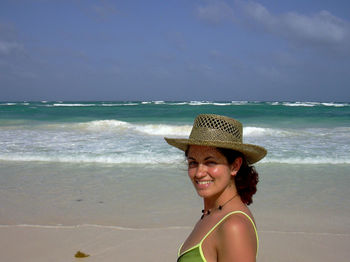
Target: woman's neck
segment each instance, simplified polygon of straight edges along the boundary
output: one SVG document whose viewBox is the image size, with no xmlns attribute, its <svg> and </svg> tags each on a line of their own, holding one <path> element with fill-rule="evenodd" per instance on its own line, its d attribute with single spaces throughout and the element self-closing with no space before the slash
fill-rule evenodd
<svg viewBox="0 0 350 262">
<path fill-rule="evenodd" d="M 237 190 L 234 188 L 227 188 L 226 190 L 219 194 L 209 198 L 204 198 L 204 210 L 212 210 L 220 207 L 221 206 L 225 205 L 228 201 L 233 200 L 238 194 Z"/>
</svg>

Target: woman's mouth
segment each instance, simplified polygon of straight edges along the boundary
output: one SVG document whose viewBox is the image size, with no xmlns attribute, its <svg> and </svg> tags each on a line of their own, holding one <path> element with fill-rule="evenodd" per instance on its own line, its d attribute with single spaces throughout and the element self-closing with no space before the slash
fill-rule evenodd
<svg viewBox="0 0 350 262">
<path fill-rule="evenodd" d="M 212 182 L 213 184 L 213 181 L 212 180 L 208 180 L 200 181 L 197 180 L 195 181 L 198 189 L 205 189 L 209 187 Z"/>
</svg>

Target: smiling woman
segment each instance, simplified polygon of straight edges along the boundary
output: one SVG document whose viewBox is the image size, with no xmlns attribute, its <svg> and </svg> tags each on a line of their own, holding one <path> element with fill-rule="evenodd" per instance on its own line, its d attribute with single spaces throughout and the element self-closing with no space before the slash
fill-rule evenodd
<svg viewBox="0 0 350 262">
<path fill-rule="evenodd" d="M 178 257 L 178 262 L 223 261 L 255 261 L 258 251 L 258 236 L 253 217 L 247 206 L 252 203 L 252 197 L 255 193 L 259 175 L 251 165 L 266 156 L 266 150 L 259 146 L 242 143 L 242 127 L 241 123 L 231 118 L 215 115 L 199 115 L 195 120 L 189 139 L 177 139 L 165 138 L 168 143 L 184 151 L 188 162 L 188 174 L 199 196 L 203 198 L 204 204 L 203 214 L 188 237 L 179 250 Z"/>
</svg>

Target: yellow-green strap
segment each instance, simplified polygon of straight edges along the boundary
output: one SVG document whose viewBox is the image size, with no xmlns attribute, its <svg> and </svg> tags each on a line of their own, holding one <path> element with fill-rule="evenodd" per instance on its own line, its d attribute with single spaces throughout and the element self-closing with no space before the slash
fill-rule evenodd
<svg viewBox="0 0 350 262">
<path fill-rule="evenodd" d="M 246 216 L 250 221 L 252 224 L 255 231 L 257 242 L 257 246 L 256 255 L 257 257 L 259 246 L 259 240 L 256 227 L 254 222 L 249 215 L 242 211 L 233 211 L 224 216 L 216 225 L 209 230 L 209 231 L 200 242 L 199 245 L 201 247 L 203 242 L 216 228 L 218 226 L 229 216 L 233 214 L 242 214 Z M 202 248 L 200 248 L 200 251 L 202 255 Z M 203 256 L 204 258 L 204 255 Z"/>
<path fill-rule="evenodd" d="M 203 241 L 216 229 L 216 227 L 220 225 L 227 217 L 232 215 L 233 214 L 242 214 L 248 218 L 252 224 L 255 231 L 257 243 L 256 257 L 258 254 L 259 244 L 259 240 L 256 227 L 255 224 L 248 214 L 242 211 L 234 211 L 225 215 L 218 223 L 214 225 L 202 239 L 199 243 L 181 253 L 181 251 L 183 244 L 181 246 L 178 251 L 178 257 L 198 247 L 199 247 L 199 251 L 203 261 L 206 261 L 205 257 L 203 253 L 202 246 Z"/>
</svg>

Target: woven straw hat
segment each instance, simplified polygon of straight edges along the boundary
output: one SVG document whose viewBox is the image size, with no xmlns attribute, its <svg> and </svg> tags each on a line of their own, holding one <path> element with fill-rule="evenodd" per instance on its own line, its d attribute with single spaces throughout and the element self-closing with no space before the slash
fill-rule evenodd
<svg viewBox="0 0 350 262">
<path fill-rule="evenodd" d="M 193 125 L 191 133 L 188 139 L 170 138 L 165 138 L 167 143 L 181 150 L 186 151 L 189 145 L 199 145 L 217 147 L 231 149 L 242 153 L 245 157 L 248 163 L 251 164 L 255 163 L 263 158 L 267 153 L 266 149 L 260 146 L 249 144 L 244 144 L 242 140 L 243 133 L 242 124 L 238 121 L 232 118 L 211 114 L 199 114 L 196 118 Z"/>
</svg>

